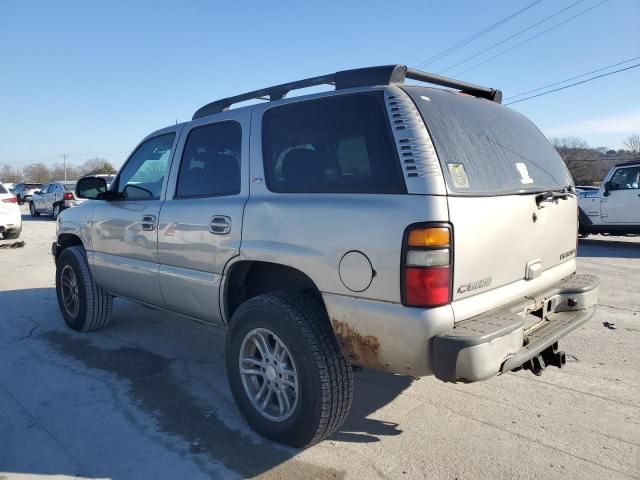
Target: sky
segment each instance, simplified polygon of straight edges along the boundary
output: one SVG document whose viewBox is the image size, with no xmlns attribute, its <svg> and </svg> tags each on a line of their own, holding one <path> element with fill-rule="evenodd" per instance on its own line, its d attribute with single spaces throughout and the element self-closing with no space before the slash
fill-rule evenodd
<svg viewBox="0 0 640 480">
<path fill-rule="evenodd" d="M 119 166 L 142 138 L 158 128 L 190 119 L 195 110 L 212 100 L 275 84 L 356 67 L 401 63 L 413 67 L 532 3 L 533 0 L 455 1 L 328 1 L 321 2 L 259 1 L 74 1 L 0 0 L 0 163 L 20 167 L 38 160 L 48 164 L 60 163 L 64 152 L 72 164 L 100 156 Z M 462 80 L 502 89 L 505 98 L 640 55 L 640 0 L 583 0 L 554 18 L 454 68 L 448 68 L 571 5 L 578 0 L 542 0 L 529 9 L 451 53 L 421 68 L 434 73 L 445 72 Z M 594 147 L 621 148 L 627 134 L 640 131 L 640 67 L 631 70 L 510 106 L 528 116 L 547 136 L 580 136 Z M 543 31 L 594 6 L 591 10 L 550 31 Z M 476 64 L 510 48 L 515 48 L 472 69 Z M 542 34 L 520 46 L 516 44 Z"/>
</svg>

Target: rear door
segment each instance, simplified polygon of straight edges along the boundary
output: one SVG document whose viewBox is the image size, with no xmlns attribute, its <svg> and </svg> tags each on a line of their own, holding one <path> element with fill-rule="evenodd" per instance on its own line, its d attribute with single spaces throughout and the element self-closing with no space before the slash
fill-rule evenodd
<svg viewBox="0 0 640 480">
<path fill-rule="evenodd" d="M 634 225 L 640 224 L 640 165 L 636 166 L 622 167 L 617 169 L 613 174 L 609 183 L 609 195 L 601 199 L 601 214 L 603 222 L 609 224 Z"/>
<path fill-rule="evenodd" d="M 46 198 L 49 189 L 51 188 L 51 184 L 45 184 L 40 190 L 38 194 L 32 196 L 32 200 L 37 210 L 40 212 L 47 213 Z"/>
<path fill-rule="evenodd" d="M 537 128 L 523 116 L 512 110 L 490 101 L 439 90 L 417 87 L 405 87 L 419 109 L 431 135 L 446 180 L 450 220 L 454 235 L 454 266 L 453 299 L 457 300 L 515 282 L 533 280 L 545 272 L 573 259 L 575 255 L 577 228 L 577 198 L 573 194 L 564 199 L 542 201 L 540 195 L 548 191 L 559 191 L 574 184 L 560 156 Z"/>
<path fill-rule="evenodd" d="M 172 169 L 170 183 L 172 187 L 161 210 L 158 234 L 159 279 L 166 306 L 174 311 L 212 322 L 220 322 L 219 295 L 220 282 L 226 263 L 239 252 L 242 235 L 242 218 L 244 206 L 248 196 L 248 139 L 250 112 L 240 111 L 218 116 L 215 123 L 198 122 L 183 133 L 179 162 L 177 156 Z"/>
</svg>

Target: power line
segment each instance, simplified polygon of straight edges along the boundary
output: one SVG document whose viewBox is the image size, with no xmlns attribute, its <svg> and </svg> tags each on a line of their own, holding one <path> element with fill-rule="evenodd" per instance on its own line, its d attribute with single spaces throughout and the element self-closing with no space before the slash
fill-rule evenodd
<svg viewBox="0 0 640 480">
<path fill-rule="evenodd" d="M 596 79 L 604 77 L 618 73 L 635 68 L 639 67 L 640 63 L 621 69 L 592 77 L 578 82 L 554 89 L 544 92 L 507 103 L 504 105 L 509 105 L 525 101 L 534 98 L 542 96 L 578 85 L 586 83 Z"/>
<path fill-rule="evenodd" d="M 454 64 L 439 72 L 440 75 L 484 53 L 498 46 L 503 44 L 516 37 L 536 27 L 561 14 L 586 0 L 579 0 L 549 16 L 548 16 L 528 27 L 515 33 L 496 43 Z"/>
<path fill-rule="evenodd" d="M 585 73 L 565 79 L 561 81 L 553 83 L 531 90 L 527 91 L 505 98 L 507 100 L 515 98 L 552 87 L 563 83 L 590 75 L 595 73 L 615 67 L 636 60 L 640 59 L 640 56 L 631 58 L 624 61 L 620 62 Z"/>
<path fill-rule="evenodd" d="M 588 12 L 609 1 L 610 0 L 603 0 L 595 5 L 584 10 L 573 16 L 568 18 L 557 24 L 515 45 L 492 56 L 466 69 L 461 71 L 453 76 L 457 76 L 467 72 L 515 49 L 555 29 Z"/>
<path fill-rule="evenodd" d="M 82 152 L 49 155 L 49 156 L 32 159 L 9 162 L 4 162 L 0 161 L 0 164 L 28 164 L 40 162 L 46 160 L 58 158 L 62 156 L 62 155 L 66 155 L 67 158 L 71 156 L 101 155 L 102 156 L 119 156 L 119 154 L 125 154 L 131 151 L 128 149 L 122 149 L 120 150 L 108 150 L 104 151 Z"/>
<path fill-rule="evenodd" d="M 513 13 L 490 26 L 460 42 L 417 64 L 415 68 L 419 68 L 431 64 L 458 49 L 466 45 L 472 41 L 489 32 L 494 29 L 541 2 L 543 0 L 536 0 L 523 8 Z"/>
</svg>

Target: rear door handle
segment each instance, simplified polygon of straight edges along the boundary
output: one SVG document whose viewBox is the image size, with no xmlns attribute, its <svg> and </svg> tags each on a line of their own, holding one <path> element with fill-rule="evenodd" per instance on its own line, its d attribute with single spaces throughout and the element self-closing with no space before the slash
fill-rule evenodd
<svg viewBox="0 0 640 480">
<path fill-rule="evenodd" d="M 144 215 L 142 219 L 141 226 L 142 230 L 147 231 L 151 231 L 155 230 L 156 226 L 156 216 L 152 215 Z"/>
<path fill-rule="evenodd" d="M 216 215 L 212 217 L 209 228 L 210 233 L 221 235 L 229 234 L 231 230 L 231 218 L 227 216 L 220 215 Z"/>
</svg>

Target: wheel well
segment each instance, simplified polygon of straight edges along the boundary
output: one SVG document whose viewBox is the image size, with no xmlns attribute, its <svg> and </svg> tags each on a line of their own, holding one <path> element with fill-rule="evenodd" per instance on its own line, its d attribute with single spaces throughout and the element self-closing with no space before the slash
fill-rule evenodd
<svg viewBox="0 0 640 480">
<path fill-rule="evenodd" d="M 259 295 L 271 292 L 288 290 L 289 291 L 299 291 L 313 293 L 322 303 L 322 298 L 319 290 L 313 281 L 304 273 L 292 267 L 268 262 L 252 261 L 243 261 L 235 264 L 230 272 L 226 285 L 225 300 L 227 318 L 231 318 L 236 309 L 244 302 Z"/>
<path fill-rule="evenodd" d="M 66 234 L 61 234 L 58 238 L 57 243 L 59 247 L 59 252 L 60 252 L 69 247 L 76 246 L 83 246 L 83 244 L 79 237 L 73 234 L 69 234 L 65 233 Z"/>
</svg>

